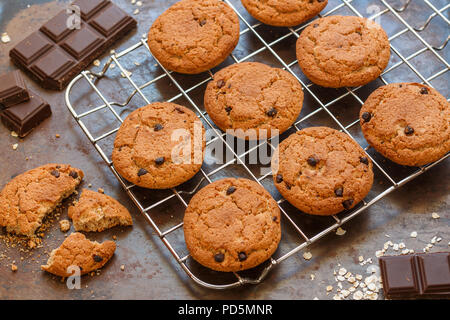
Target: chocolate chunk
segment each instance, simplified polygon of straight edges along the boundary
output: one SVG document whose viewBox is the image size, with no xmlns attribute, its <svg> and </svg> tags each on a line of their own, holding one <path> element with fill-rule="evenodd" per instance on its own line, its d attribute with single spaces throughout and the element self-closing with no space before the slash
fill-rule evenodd
<svg viewBox="0 0 450 320">
<path fill-rule="evenodd" d="M 230 195 L 236 191 L 236 187 L 232 186 L 230 186 L 227 190 L 226 194 L 229 195 Z"/>
<path fill-rule="evenodd" d="M 156 124 L 154 127 L 154 131 L 159 131 L 163 129 L 164 127 L 160 124 Z"/>
<path fill-rule="evenodd" d="M 426 87 L 422 87 L 420 91 L 420 94 L 428 94 L 428 91 Z"/>
<path fill-rule="evenodd" d="M 369 161 L 367 157 L 360 157 L 360 162 L 366 165 L 369 165 Z"/>
<path fill-rule="evenodd" d="M 334 192 L 337 197 L 342 197 L 343 195 L 343 189 L 344 188 L 340 187 L 336 189 L 335 188 Z"/>
<path fill-rule="evenodd" d="M 103 261 L 103 258 L 101 256 L 97 255 L 93 255 L 93 257 L 94 261 L 98 263 Z"/>
<path fill-rule="evenodd" d="M 313 28 L 316 28 L 320 25 L 316 23 L 315 23 L 313 26 Z"/>
<path fill-rule="evenodd" d="M 68 22 L 77 20 L 72 18 L 75 13 L 64 10 L 60 12 L 46 23 L 36 32 L 27 37 L 10 51 L 11 60 L 20 68 L 26 72 L 43 87 L 48 89 L 61 90 L 78 74 L 87 67 L 109 47 L 136 26 L 138 22 L 113 3 L 106 0 L 78 0 L 72 4 L 80 8 L 81 18 L 79 24 L 71 25 Z"/>
<path fill-rule="evenodd" d="M 412 135 L 414 133 L 414 129 L 408 125 L 408 126 L 405 127 L 404 132 L 406 135 Z"/>
<path fill-rule="evenodd" d="M 60 176 L 60 172 L 57 170 L 53 170 L 49 173 L 52 173 L 50 174 L 57 178 L 61 177 Z"/>
<path fill-rule="evenodd" d="M 225 110 L 229 115 L 232 109 L 232 107 L 227 106 L 225 109 Z"/>
<path fill-rule="evenodd" d="M 58 165 L 57 164 L 56 169 L 60 169 L 62 167 Z"/>
<path fill-rule="evenodd" d="M 30 96 L 28 90 L 24 81 L 19 71 L 17 70 L 5 74 L 0 76 L 0 110 L 3 110 L 9 107 L 29 100 Z"/>
<path fill-rule="evenodd" d="M 288 190 L 291 190 L 292 187 L 291 184 L 290 184 L 287 182 L 285 182 L 285 185 Z"/>
<path fill-rule="evenodd" d="M 14 131 L 22 138 L 29 134 L 31 131 L 52 114 L 50 105 L 40 97 L 33 92 L 29 91 L 31 100 L 17 104 L 5 110 L 1 114 L 1 119 L 3 123 L 9 130 Z"/>
<path fill-rule="evenodd" d="M 142 168 L 140 168 L 137 174 L 138 176 L 139 177 L 144 175 L 148 173 L 148 171 Z"/>
<path fill-rule="evenodd" d="M 73 178 L 73 179 L 77 179 L 78 177 L 78 173 L 75 171 L 71 171 L 69 174 L 69 176 Z"/>
<path fill-rule="evenodd" d="M 182 108 L 176 107 L 175 109 L 178 113 L 183 114 L 185 113 L 184 110 L 180 109 Z"/>
<path fill-rule="evenodd" d="M 224 254 L 222 253 L 219 253 L 215 254 L 214 258 L 216 262 L 220 263 L 224 261 Z"/>
<path fill-rule="evenodd" d="M 372 116 L 371 115 L 369 112 L 364 112 L 362 115 L 362 120 L 363 118 L 364 122 L 368 122 L 370 121 Z"/>
<path fill-rule="evenodd" d="M 279 173 L 276 177 L 276 181 L 277 183 L 281 183 L 283 180 L 283 176 L 280 174 Z"/>
<path fill-rule="evenodd" d="M 354 200 L 350 198 L 351 199 L 348 199 L 342 202 L 343 207 L 347 210 L 350 209 L 354 201 Z"/>
<path fill-rule="evenodd" d="M 312 156 L 311 156 L 307 159 L 307 163 L 311 166 L 315 167 L 319 161 L 319 160 L 315 158 Z"/>
<path fill-rule="evenodd" d="M 275 223 L 278 219 L 275 215 L 272 219 Z"/>
<path fill-rule="evenodd" d="M 205 25 L 207 21 L 205 20 L 201 20 L 199 24 L 201 25 L 199 26 L 204 26 Z"/>
<path fill-rule="evenodd" d="M 268 112 L 267 110 L 267 115 L 270 117 L 274 117 L 276 116 L 278 111 L 274 108 L 270 109 Z"/>
<path fill-rule="evenodd" d="M 219 89 L 223 87 L 224 85 L 225 87 L 225 81 L 223 80 L 218 80 L 217 82 L 217 86 Z"/>
<path fill-rule="evenodd" d="M 247 256 L 245 252 L 240 252 L 238 255 L 239 261 L 245 261 L 247 258 Z"/>
<path fill-rule="evenodd" d="M 158 157 L 160 158 L 156 158 L 155 161 L 156 165 L 161 165 L 165 162 L 165 158 L 163 157 Z"/>
</svg>

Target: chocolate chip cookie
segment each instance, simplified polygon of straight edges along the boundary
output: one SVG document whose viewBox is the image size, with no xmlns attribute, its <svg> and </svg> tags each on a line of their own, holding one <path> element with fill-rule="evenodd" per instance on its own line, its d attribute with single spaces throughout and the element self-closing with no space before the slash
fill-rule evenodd
<svg viewBox="0 0 450 320">
<path fill-rule="evenodd" d="M 197 74 L 212 68 L 223 62 L 234 49 L 239 41 L 240 30 L 238 16 L 227 4 L 218 0 L 183 0 L 176 3 L 155 20 L 148 34 L 148 45 L 155 58 L 167 69 L 186 74 Z"/>
<path fill-rule="evenodd" d="M 214 270 L 227 272 L 244 270 L 257 266 L 269 258 L 275 251 L 281 238 L 280 217 L 280 211 L 275 201 L 263 187 L 251 180 L 228 178 L 216 181 L 202 189 L 192 198 L 186 210 L 184 220 L 184 233 L 187 247 L 192 257 L 201 264 Z"/>
<path fill-rule="evenodd" d="M 64 240 L 60 247 L 52 251 L 46 265 L 41 266 L 41 270 L 63 277 L 68 277 L 74 274 L 78 266 L 81 275 L 83 275 L 103 267 L 111 258 L 114 254 L 116 247 L 115 241 L 106 241 L 102 243 L 94 242 L 87 239 L 83 234 L 77 232 L 72 234 Z"/>
<path fill-rule="evenodd" d="M 112 157 L 114 167 L 123 178 L 139 186 L 152 189 L 165 189 L 174 187 L 192 178 L 201 168 L 204 156 L 205 142 L 204 136 L 205 130 L 201 122 L 194 112 L 185 107 L 172 103 L 160 103 L 156 102 L 138 109 L 133 112 L 128 116 L 120 127 L 114 142 Z"/>
<path fill-rule="evenodd" d="M 372 162 L 357 143 L 344 133 L 327 127 L 311 127 L 296 132 L 290 136 L 279 145 L 272 160 L 272 171 L 275 185 L 283 197 L 295 207 L 306 213 L 316 215 L 332 215 L 352 208 L 362 200 L 370 191 L 373 181 Z"/>
<path fill-rule="evenodd" d="M 5 227 L 7 231 L 18 235 L 33 236 L 38 228 L 42 225 L 42 221 L 46 215 L 50 213 L 66 198 L 75 192 L 76 187 L 80 184 L 84 174 L 80 169 L 74 168 L 66 164 L 48 164 L 43 166 L 30 170 L 17 176 L 8 183 L 0 193 L 0 226 Z"/>
<path fill-rule="evenodd" d="M 216 73 L 213 80 L 207 86 L 204 100 L 205 108 L 211 118 L 219 128 L 236 136 L 250 140 L 265 138 L 281 133 L 288 129 L 297 118 L 301 111 L 304 97 L 301 85 L 297 79 L 287 71 L 255 62 L 246 62 L 229 66 Z"/>
<path fill-rule="evenodd" d="M 70 206 L 68 210 L 69 218 L 73 220 L 74 227 L 76 231 L 95 232 L 100 232 L 118 225 L 125 226 L 129 226 L 133 224 L 131 216 L 128 210 L 115 199 L 105 194 L 86 189 L 84 189 L 78 202 L 74 206 Z"/>
<path fill-rule="evenodd" d="M 300 24 L 319 14 L 326 6 L 329 0 L 272 0 L 268 1 L 254 0 L 240 0 L 248 12 L 256 19 L 266 24 L 274 26 L 295 26 Z"/>
<path fill-rule="evenodd" d="M 437 160 L 450 151 L 450 108 L 449 103 L 441 94 L 431 87 L 416 83 L 394 83 L 379 88 L 370 95 L 364 104 L 360 112 L 360 124 L 365 137 L 369 144 L 385 157 L 401 165 L 414 166 L 421 166 Z"/>
<path fill-rule="evenodd" d="M 366 84 L 377 78 L 387 66 L 390 56 L 390 46 L 388 38 L 382 27 L 369 19 L 353 16 L 330 16 L 316 20 L 303 31 L 297 41 L 296 50 L 298 62 L 303 72 L 312 82 L 324 87 L 338 88 L 347 86 L 352 87 Z"/>
</svg>

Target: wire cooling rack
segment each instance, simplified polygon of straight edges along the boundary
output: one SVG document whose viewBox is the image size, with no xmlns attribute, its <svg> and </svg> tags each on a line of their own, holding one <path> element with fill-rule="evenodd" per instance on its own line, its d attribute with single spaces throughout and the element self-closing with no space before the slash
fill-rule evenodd
<svg viewBox="0 0 450 320">
<path fill-rule="evenodd" d="M 416 81 L 434 87 L 433 83 L 444 83 L 444 95 L 448 97 L 448 77 L 449 65 L 445 57 L 450 21 L 446 18 L 450 3 L 439 9 L 430 1 L 396 1 L 376 0 L 372 1 L 330 0 L 326 8 L 319 17 L 336 14 L 362 16 L 377 20 L 386 29 L 384 18 L 390 27 L 391 60 L 387 68 L 377 80 L 365 86 L 353 88 L 325 89 L 310 83 L 298 67 L 295 57 L 295 42 L 302 30 L 312 22 L 308 22 L 296 28 L 271 28 L 252 19 L 237 0 L 225 0 L 238 15 L 241 23 L 241 41 L 231 56 L 218 68 L 197 76 L 185 76 L 168 71 L 152 56 L 145 39 L 119 53 L 113 53 L 99 74 L 85 70 L 68 85 L 65 96 L 67 106 L 76 121 L 125 190 L 181 267 L 197 283 L 207 288 L 223 289 L 261 282 L 271 269 L 323 237 L 362 212 L 393 191 L 447 158 L 450 153 L 434 163 L 418 168 L 399 166 L 385 159 L 369 146 L 363 137 L 358 124 L 359 109 L 369 94 L 379 86 L 393 82 Z M 251 60 L 263 62 L 286 69 L 301 82 L 305 93 L 305 101 L 301 115 L 290 129 L 281 136 L 281 140 L 303 127 L 322 125 L 333 127 L 346 133 L 360 144 L 374 163 L 375 180 L 372 190 L 360 204 L 351 210 L 329 217 L 316 217 L 301 213 L 282 198 L 273 186 L 271 172 L 261 173 L 262 164 L 247 164 L 246 159 L 264 146 L 273 152 L 275 147 L 271 140 L 258 142 L 256 146 L 247 146 L 243 153 L 239 153 L 222 132 L 214 125 L 203 108 L 202 96 L 207 82 L 211 80 L 214 72 L 227 65 Z M 279 248 L 271 258 L 260 266 L 248 271 L 229 273 L 216 272 L 203 267 L 191 258 L 184 243 L 182 217 L 189 200 L 196 191 L 211 182 L 227 176 L 250 178 L 265 187 L 276 199 L 282 213 L 282 238 Z M 192 108 L 214 137 L 207 141 L 207 150 L 220 141 L 233 158 L 221 164 L 213 164 L 214 157 L 205 160 L 201 170 L 191 181 L 170 190 L 150 190 L 141 188 L 129 183 L 118 174 L 110 158 L 114 137 L 127 113 L 138 107 L 159 100 L 175 102 Z M 101 103 L 94 106 L 75 107 L 72 102 L 74 88 L 83 78 L 87 84 L 81 96 L 92 95 Z M 147 81 L 138 85 L 135 76 L 121 62 L 125 56 L 136 59 L 134 65 L 141 65 L 140 70 L 150 69 L 140 78 Z M 112 102 L 100 84 L 110 78 L 123 81 L 111 95 L 123 97 L 124 102 Z M 437 26 L 443 26 L 444 36 L 440 35 L 441 42 L 431 45 L 424 33 L 439 19 Z M 426 12 L 427 17 L 413 27 L 404 15 L 410 10 L 415 18 L 415 12 Z M 396 41 L 405 36 L 407 44 L 414 40 L 418 45 L 414 50 Z M 423 64 L 417 63 L 417 58 L 426 59 L 427 69 L 423 71 Z M 117 66 L 116 75 L 109 76 Z M 140 106 L 134 99 L 141 99 Z M 430 31 L 435 35 L 441 31 Z"/>
</svg>

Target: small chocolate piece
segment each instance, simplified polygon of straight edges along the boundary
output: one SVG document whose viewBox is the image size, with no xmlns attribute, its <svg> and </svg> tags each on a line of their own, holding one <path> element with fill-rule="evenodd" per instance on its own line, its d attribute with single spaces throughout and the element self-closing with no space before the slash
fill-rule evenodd
<svg viewBox="0 0 450 320">
<path fill-rule="evenodd" d="M 224 85 L 225 87 L 225 81 L 221 79 L 222 80 L 218 80 L 217 82 L 217 86 L 219 89 L 223 87 Z"/>
<path fill-rule="evenodd" d="M 201 20 L 199 24 L 201 25 L 199 26 L 204 26 L 205 25 L 207 21 L 205 20 Z"/>
<path fill-rule="evenodd" d="M 360 162 L 366 165 L 369 165 L 369 161 L 367 157 L 360 157 Z"/>
<path fill-rule="evenodd" d="M 420 91 L 420 94 L 428 94 L 428 91 L 426 87 L 422 87 Z"/>
<path fill-rule="evenodd" d="M 278 220 L 276 216 L 275 216 L 271 219 L 275 222 Z"/>
<path fill-rule="evenodd" d="M 274 108 L 270 109 L 268 112 L 267 110 L 267 115 L 270 117 L 274 117 L 276 116 L 278 111 Z"/>
<path fill-rule="evenodd" d="M 109 0 L 77 0 L 72 4 L 80 8 L 81 20 L 79 25 L 68 25 L 69 21 L 76 21 L 73 17 L 74 13 L 64 10 L 60 12 L 46 23 L 37 31 L 31 34 L 12 49 L 9 54 L 12 61 L 20 68 L 27 73 L 44 88 L 59 90 L 63 90 L 74 77 L 87 67 L 109 47 L 136 26 L 138 22 Z"/>
<path fill-rule="evenodd" d="M 407 125 L 404 130 L 404 133 L 407 135 L 412 135 L 414 133 L 414 129 L 408 125 Z"/>
<path fill-rule="evenodd" d="M 77 179 L 78 177 L 78 173 L 75 171 L 71 171 L 69 174 L 69 176 L 73 178 L 73 179 Z"/>
<path fill-rule="evenodd" d="M 347 210 L 350 209 L 354 201 L 354 200 L 350 198 L 351 199 L 348 199 L 342 202 L 343 207 Z"/>
<path fill-rule="evenodd" d="M 148 171 L 142 168 L 140 170 L 139 168 L 138 174 L 137 172 L 138 177 L 142 176 L 148 173 Z"/>
<path fill-rule="evenodd" d="M 30 98 L 26 85 L 19 71 L 16 70 L 0 76 L 0 110 L 3 110 L 9 107 L 17 104 L 23 102 L 28 101 Z"/>
<path fill-rule="evenodd" d="M 383 256 L 379 258 L 379 262 L 383 284 L 384 295 L 389 298 L 409 298 L 434 297 L 443 298 L 450 295 L 450 252 L 438 252 L 436 253 L 422 253 L 406 255 L 390 256 Z"/>
<path fill-rule="evenodd" d="M 220 263 L 224 261 L 224 254 L 222 253 L 219 253 L 215 254 L 214 258 L 216 262 Z"/>
<path fill-rule="evenodd" d="M 312 156 L 311 156 L 307 159 L 307 163 L 311 166 L 315 167 L 319 161 L 315 158 Z"/>
<path fill-rule="evenodd" d="M 57 178 L 61 177 L 60 176 L 60 174 L 58 170 L 53 170 L 49 173 L 52 173 L 50 174 Z"/>
<path fill-rule="evenodd" d="M 236 187 L 232 186 L 230 186 L 227 190 L 226 194 L 229 195 L 230 195 L 236 191 Z"/>
<path fill-rule="evenodd" d="M 362 115 L 362 120 L 363 118 L 364 122 L 369 122 L 371 119 L 371 114 L 368 112 L 364 112 Z"/>
<path fill-rule="evenodd" d="M 313 23 L 313 28 L 316 28 L 320 25 L 316 23 L 314 25 Z"/>
<path fill-rule="evenodd" d="M 163 129 L 164 128 L 163 125 L 159 124 L 156 124 L 154 127 L 154 131 L 159 131 Z"/>
<path fill-rule="evenodd" d="M 25 102 L 20 103 L 3 111 L 1 114 L 1 119 L 3 123 L 9 130 L 14 131 L 22 138 L 27 135 L 44 120 L 50 116 L 52 112 L 49 104 L 30 90 L 30 100 Z"/>
<path fill-rule="evenodd" d="M 232 107 L 227 106 L 225 109 L 225 110 L 229 115 L 232 109 Z"/>
<path fill-rule="evenodd" d="M 276 178 L 276 182 L 279 183 L 281 183 L 283 180 L 283 176 L 281 174 L 277 174 Z"/>
<path fill-rule="evenodd" d="M 178 113 L 183 114 L 185 113 L 184 110 L 180 109 L 182 108 L 176 107 L 175 109 Z"/>
<path fill-rule="evenodd" d="M 343 197 L 343 189 L 344 188 L 340 187 L 336 189 L 335 188 L 334 192 L 337 197 Z"/>
<path fill-rule="evenodd" d="M 247 256 L 245 252 L 240 252 L 238 255 L 239 261 L 245 261 L 247 258 Z"/>
<path fill-rule="evenodd" d="M 156 158 L 155 161 L 156 165 L 161 165 L 165 162 L 165 158 L 163 157 L 158 157 L 160 158 Z"/>
<path fill-rule="evenodd" d="M 103 261 L 103 258 L 101 256 L 97 255 L 93 255 L 93 258 L 95 262 L 99 263 Z"/>
</svg>

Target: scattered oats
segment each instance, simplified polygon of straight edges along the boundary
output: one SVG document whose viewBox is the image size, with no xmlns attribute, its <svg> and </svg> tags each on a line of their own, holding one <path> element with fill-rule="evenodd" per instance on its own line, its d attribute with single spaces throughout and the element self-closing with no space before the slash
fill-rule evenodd
<svg viewBox="0 0 450 320">
<path fill-rule="evenodd" d="M 407 246 L 402 242 L 400 243 L 399 243 L 398 247 L 400 248 L 398 249 L 403 249 Z"/>
<path fill-rule="evenodd" d="M 393 246 L 393 250 L 396 251 L 398 251 L 399 247 L 399 245 L 398 244 L 394 244 Z"/>
<path fill-rule="evenodd" d="M 409 249 L 409 252 L 410 254 L 415 252 L 414 251 L 413 249 Z"/>
<path fill-rule="evenodd" d="M 361 276 L 363 275 L 357 274 L 356 273 L 355 278 L 358 280 L 362 280 L 363 277 Z"/>
<path fill-rule="evenodd" d="M 347 272 L 344 277 L 347 279 L 353 274 L 351 272 Z"/>
<path fill-rule="evenodd" d="M 319 298 L 318 297 L 314 297 L 313 300 L 319 300 Z"/>
<path fill-rule="evenodd" d="M 405 255 L 409 253 L 409 249 L 405 249 L 401 251 L 402 252 L 400 253 Z"/>
<path fill-rule="evenodd" d="M 436 242 L 437 237 L 435 236 L 431 239 L 430 243 L 431 241 L 431 244 L 435 244 Z"/>
<path fill-rule="evenodd" d="M 389 238 L 390 238 L 390 235 L 386 234 L 384 235 Z"/>
<path fill-rule="evenodd" d="M 143 5 L 142 1 L 137 1 L 136 4 L 139 8 L 140 7 Z"/>
<path fill-rule="evenodd" d="M 376 265 L 372 265 L 368 267 L 366 271 L 367 274 L 379 274 L 380 270 L 378 266 Z"/>
<path fill-rule="evenodd" d="M 353 292 L 357 289 L 355 287 L 351 287 L 347 289 L 349 290 L 347 291 Z"/>
<path fill-rule="evenodd" d="M 134 62 L 134 63 L 136 66 L 140 66 L 140 63 L 138 62 Z"/>
<path fill-rule="evenodd" d="M 440 242 L 442 239 L 443 238 L 439 237 L 436 239 L 436 242 Z"/>
<path fill-rule="evenodd" d="M 90 184 L 89 182 L 88 187 L 91 188 L 92 186 L 91 182 Z"/>
<path fill-rule="evenodd" d="M 352 284 L 356 282 L 356 278 L 352 276 L 347 279 L 349 283 L 353 283 Z"/>
<path fill-rule="evenodd" d="M 441 217 L 435 212 L 432 213 L 432 218 L 434 219 L 438 219 Z"/>
<path fill-rule="evenodd" d="M 125 266 L 123 265 L 121 265 L 120 268 L 123 272 L 125 270 Z"/>
<path fill-rule="evenodd" d="M 338 272 L 339 276 L 340 274 L 341 276 L 346 274 L 347 272 L 348 271 L 344 268 L 340 268 Z"/>
<path fill-rule="evenodd" d="M 100 60 L 96 59 L 95 61 L 94 59 L 93 65 L 97 67 L 100 66 L 101 63 Z"/>
<path fill-rule="evenodd" d="M 340 296 L 336 294 L 336 295 L 333 296 L 333 300 L 341 300 L 341 297 Z"/>
<path fill-rule="evenodd" d="M 13 150 L 17 150 L 18 146 L 17 142 L 16 144 L 13 144 L 12 147 Z"/>
<path fill-rule="evenodd" d="M 135 4 L 136 2 L 136 0 L 131 0 L 131 4 Z"/>
<path fill-rule="evenodd" d="M 11 131 L 11 136 L 16 137 L 18 137 L 18 135 L 15 131 Z"/>
<path fill-rule="evenodd" d="M 140 10 L 139 12 L 139 9 L 135 9 L 133 13 L 135 15 L 139 14 Z"/>
<path fill-rule="evenodd" d="M 344 298 L 348 297 L 350 295 L 350 291 L 346 290 L 342 290 L 342 294 Z"/>
<path fill-rule="evenodd" d="M 126 76 L 131 77 L 132 73 L 132 72 L 125 70 L 125 73 L 121 72 L 121 76 L 124 78 L 128 77 Z"/>
<path fill-rule="evenodd" d="M 353 295 L 353 299 L 356 300 L 360 300 L 362 299 L 364 295 L 363 294 L 359 289 L 358 291 L 356 291 Z"/>
<path fill-rule="evenodd" d="M 326 287 L 326 291 L 329 292 L 333 290 L 333 287 L 330 285 Z"/>
<path fill-rule="evenodd" d="M 116 53 L 117 52 L 113 49 L 111 50 L 110 51 L 111 56 L 112 55 Z"/>
<path fill-rule="evenodd" d="M 338 227 L 336 231 L 336 235 L 341 236 L 345 234 L 346 232 L 346 230 L 345 230 L 340 227 Z"/>
<path fill-rule="evenodd" d="M 60 230 L 65 233 L 66 232 L 70 230 L 70 222 L 67 220 L 62 220 L 59 222 L 60 226 Z"/>
<path fill-rule="evenodd" d="M 368 297 L 370 300 L 377 300 L 378 298 L 378 294 L 376 293 L 371 293 L 373 294 L 369 294 Z"/>
<path fill-rule="evenodd" d="M 411 231 L 410 237 L 415 238 L 417 237 L 417 233 L 418 232 L 414 231 L 412 233 Z"/>
<path fill-rule="evenodd" d="M 303 258 L 306 260 L 310 260 L 312 258 L 312 254 L 310 252 L 306 252 L 303 254 Z"/>
<path fill-rule="evenodd" d="M 338 291 L 343 288 L 342 283 L 338 282 L 338 284 L 337 285 L 339 289 L 338 290 Z"/>
<path fill-rule="evenodd" d="M 343 276 L 339 275 L 337 277 L 338 282 L 339 281 L 345 281 L 345 278 Z"/>
<path fill-rule="evenodd" d="M 359 262 L 363 262 L 364 261 L 364 257 L 363 256 L 359 256 L 358 258 Z"/>
<path fill-rule="evenodd" d="M 18 270 L 18 267 L 14 264 L 11 265 L 11 269 L 14 273 L 15 272 Z"/>
<path fill-rule="evenodd" d="M 104 189 L 102 188 L 98 188 L 98 192 L 104 194 Z"/>
<path fill-rule="evenodd" d="M 430 249 L 434 246 L 432 244 L 427 244 L 426 248 Z"/>
<path fill-rule="evenodd" d="M 111 63 L 109 68 L 112 69 L 114 69 L 116 67 L 115 63 Z"/>
<path fill-rule="evenodd" d="M 315 275 L 314 274 L 310 274 L 311 281 L 312 280 L 316 279 L 315 278 Z"/>
<path fill-rule="evenodd" d="M 384 250 L 378 250 L 378 252 L 377 250 L 375 254 L 377 258 L 378 257 L 385 255 L 384 254 Z"/>
<path fill-rule="evenodd" d="M 5 32 L 6 33 L 2 33 L 1 37 L 1 41 L 4 43 L 8 43 L 12 40 L 11 39 L 7 33 Z"/>
<path fill-rule="evenodd" d="M 369 283 L 367 286 L 367 287 L 370 291 L 374 291 L 374 293 L 377 289 L 378 290 L 376 285 L 373 283 Z"/>
</svg>

